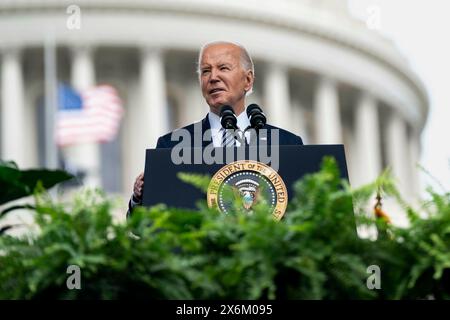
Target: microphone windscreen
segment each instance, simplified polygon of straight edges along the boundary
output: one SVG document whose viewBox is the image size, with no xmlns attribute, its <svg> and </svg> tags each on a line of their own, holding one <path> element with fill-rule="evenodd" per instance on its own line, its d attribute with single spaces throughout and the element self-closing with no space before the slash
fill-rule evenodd
<svg viewBox="0 0 450 320">
<path fill-rule="evenodd" d="M 251 104 L 247 107 L 246 111 L 249 118 L 254 112 L 262 112 L 262 109 L 256 104 Z"/>
<path fill-rule="evenodd" d="M 237 129 L 237 119 L 231 106 L 227 105 L 225 105 L 221 108 L 220 115 L 220 121 L 223 128 L 228 129 Z"/>
<path fill-rule="evenodd" d="M 254 112 L 252 111 L 257 111 L 262 112 L 262 109 L 255 103 L 253 103 L 247 107 L 247 114 Z"/>
<path fill-rule="evenodd" d="M 234 112 L 231 106 L 227 105 L 223 105 L 225 106 L 222 106 L 220 113 L 220 116 L 223 116 L 224 113 L 231 112 L 233 115 L 234 113 Z"/>
<path fill-rule="evenodd" d="M 252 104 L 247 107 L 247 115 L 249 119 L 252 128 L 259 129 L 261 129 L 266 123 L 266 118 L 261 108 L 256 104 Z"/>
</svg>

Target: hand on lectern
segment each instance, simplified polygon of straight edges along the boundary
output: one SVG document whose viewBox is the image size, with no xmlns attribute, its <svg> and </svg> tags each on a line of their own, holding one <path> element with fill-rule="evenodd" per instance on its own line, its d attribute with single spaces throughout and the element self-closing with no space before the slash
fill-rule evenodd
<svg viewBox="0 0 450 320">
<path fill-rule="evenodd" d="M 138 175 L 136 179 L 134 184 L 133 195 L 133 201 L 139 203 L 143 202 L 142 201 L 143 190 L 144 182 L 144 174 L 142 171 L 142 173 Z"/>
</svg>

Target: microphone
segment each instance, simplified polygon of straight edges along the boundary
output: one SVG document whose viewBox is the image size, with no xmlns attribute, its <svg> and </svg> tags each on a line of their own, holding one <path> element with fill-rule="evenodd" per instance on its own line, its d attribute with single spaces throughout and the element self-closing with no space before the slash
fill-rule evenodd
<svg viewBox="0 0 450 320">
<path fill-rule="evenodd" d="M 257 130 L 261 129 L 266 124 L 267 120 L 265 115 L 260 107 L 256 104 L 252 104 L 248 106 L 246 111 L 252 128 L 256 129 Z"/>
<path fill-rule="evenodd" d="M 220 114 L 220 122 L 223 128 L 228 129 L 234 129 L 234 130 L 238 129 L 237 124 L 237 119 L 231 106 L 227 105 L 223 105 L 221 109 Z"/>
</svg>

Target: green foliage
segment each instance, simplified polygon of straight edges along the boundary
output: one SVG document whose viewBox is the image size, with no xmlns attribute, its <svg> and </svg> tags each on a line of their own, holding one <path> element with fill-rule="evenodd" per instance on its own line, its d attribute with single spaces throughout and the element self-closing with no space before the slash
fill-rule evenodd
<svg viewBox="0 0 450 320">
<path fill-rule="evenodd" d="M 178 173 L 178 178 L 184 182 L 192 185 L 196 187 L 206 193 L 208 188 L 209 183 L 211 179 L 212 178 L 208 175 L 202 175 L 190 173 Z"/>
<path fill-rule="evenodd" d="M 207 207 L 204 200 L 195 211 L 175 209 L 161 206 L 136 209 L 126 223 L 113 223 L 111 218 L 112 202 L 99 192 L 81 192 L 70 204 L 54 203 L 43 194 L 36 196 L 35 220 L 40 230 L 39 234 L 29 234 L 20 238 L 9 236 L 0 237 L 0 298 L 13 299 L 21 298 L 96 299 L 128 298 L 181 299 L 393 299 L 450 298 L 450 195 L 430 192 L 432 199 L 417 211 L 407 207 L 411 221 L 410 228 L 401 229 L 362 215 L 364 206 L 377 188 L 383 188 L 388 195 L 399 196 L 387 172 L 372 184 L 354 191 L 340 179 L 336 163 L 330 159 L 326 159 L 319 173 L 307 176 L 295 184 L 295 194 L 283 219 L 278 222 L 273 219 L 264 203 L 257 204 L 251 213 L 222 214 Z M 74 264 L 81 267 L 81 290 L 67 290 L 67 267 Z M 369 265 L 378 265 L 381 270 L 381 290 L 369 290 L 366 285 Z M 365 225 L 377 226 L 378 238 L 374 240 L 357 237 L 356 226 Z M 186 174 L 182 178 L 203 190 L 207 188 L 210 178 Z"/>
<path fill-rule="evenodd" d="M 34 169 L 28 170 L 20 170 L 14 162 L 9 162 L 0 160 L 0 206 L 10 201 L 22 198 L 33 194 L 38 184 L 41 189 L 49 189 L 59 183 L 72 179 L 73 176 L 61 170 Z M 14 206 L 6 209 L 0 212 L 0 216 L 1 216 L 15 209 L 26 208 L 33 208 L 26 204 L 25 206 Z"/>
</svg>

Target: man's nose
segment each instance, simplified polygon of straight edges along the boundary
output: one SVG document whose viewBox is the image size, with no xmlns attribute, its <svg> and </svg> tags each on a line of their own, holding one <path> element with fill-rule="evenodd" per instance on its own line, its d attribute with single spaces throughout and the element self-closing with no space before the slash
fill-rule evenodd
<svg viewBox="0 0 450 320">
<path fill-rule="evenodd" d="M 218 82 L 220 80 L 219 77 L 219 72 L 217 70 L 213 69 L 212 71 L 211 69 L 211 73 L 209 81 L 212 82 Z"/>
</svg>

